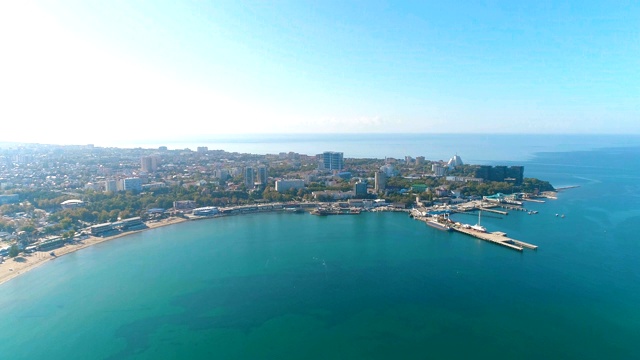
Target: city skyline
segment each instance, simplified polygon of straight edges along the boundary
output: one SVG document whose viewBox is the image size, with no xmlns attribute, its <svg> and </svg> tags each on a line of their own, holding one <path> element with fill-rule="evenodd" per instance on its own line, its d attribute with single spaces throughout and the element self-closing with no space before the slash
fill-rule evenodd
<svg viewBox="0 0 640 360">
<path fill-rule="evenodd" d="M 7 55 L 0 59 L 2 141 L 113 144 L 134 139 L 172 139 L 211 134 L 286 133 L 640 133 L 639 3 L 573 2 L 558 4 L 533 2 L 476 4 L 394 3 L 287 2 L 277 3 L 220 2 L 142 3 L 105 3 L 31 1 L 0 4 L 0 36 Z"/>
</svg>

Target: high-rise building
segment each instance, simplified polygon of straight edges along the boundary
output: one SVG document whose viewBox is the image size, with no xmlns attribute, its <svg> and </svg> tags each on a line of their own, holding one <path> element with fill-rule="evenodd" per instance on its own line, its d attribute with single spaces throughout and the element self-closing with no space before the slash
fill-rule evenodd
<svg viewBox="0 0 640 360">
<path fill-rule="evenodd" d="M 385 190 L 387 177 L 385 173 L 381 171 L 377 171 L 375 174 L 375 181 L 374 188 L 376 192 L 383 191 Z"/>
<path fill-rule="evenodd" d="M 418 156 L 417 158 L 416 156 L 415 163 L 416 165 L 420 165 L 424 163 L 425 161 L 425 157 L 423 156 Z"/>
<path fill-rule="evenodd" d="M 354 193 L 356 197 L 367 195 L 367 183 L 365 182 L 359 182 L 354 184 Z"/>
<path fill-rule="evenodd" d="M 433 171 L 435 176 L 444 176 L 446 171 L 446 168 L 443 166 L 439 164 L 432 164 L 432 171 Z"/>
<path fill-rule="evenodd" d="M 266 185 L 267 183 L 267 176 L 268 178 L 267 167 L 265 166 L 259 166 L 257 169 L 257 181 L 262 185 Z"/>
<path fill-rule="evenodd" d="M 255 180 L 254 172 L 254 168 L 252 167 L 246 167 L 244 173 L 244 183 L 246 188 L 249 189 L 253 189 Z"/>
<path fill-rule="evenodd" d="M 344 165 L 343 158 L 343 152 L 324 152 L 322 156 L 323 164 L 323 168 L 326 170 L 342 170 Z"/>
<path fill-rule="evenodd" d="M 157 157 L 153 156 L 145 156 L 141 158 L 141 171 L 151 173 L 156 171 L 157 169 L 157 164 L 158 160 Z"/>
<path fill-rule="evenodd" d="M 518 185 L 522 184 L 523 180 L 524 170 L 524 166 L 513 166 L 509 167 L 503 166 L 492 166 L 482 165 L 476 167 L 475 176 L 476 177 L 484 180 L 501 182 L 506 181 L 514 183 Z"/>
<path fill-rule="evenodd" d="M 111 179 L 113 180 L 106 180 L 104 184 L 105 186 L 105 192 L 113 192 L 111 193 L 118 191 L 117 182 L 118 181 Z"/>
<path fill-rule="evenodd" d="M 204 146 L 199 146 L 201 147 L 197 147 L 197 152 L 200 153 L 204 153 L 208 152 L 208 147 Z"/>
<path fill-rule="evenodd" d="M 134 177 L 132 178 L 126 178 L 122 179 L 122 190 L 127 191 L 131 191 L 138 192 L 142 190 L 142 182 L 140 178 Z"/>
</svg>

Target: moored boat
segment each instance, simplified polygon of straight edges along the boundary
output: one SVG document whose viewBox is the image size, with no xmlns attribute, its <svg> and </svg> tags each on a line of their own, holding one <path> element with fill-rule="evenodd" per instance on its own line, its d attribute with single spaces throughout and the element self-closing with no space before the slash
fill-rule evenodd
<svg viewBox="0 0 640 360">
<path fill-rule="evenodd" d="M 452 230 L 451 227 L 445 224 L 441 223 L 434 219 L 430 219 L 426 221 L 426 223 L 427 225 L 433 228 L 444 231 L 450 231 Z"/>
</svg>

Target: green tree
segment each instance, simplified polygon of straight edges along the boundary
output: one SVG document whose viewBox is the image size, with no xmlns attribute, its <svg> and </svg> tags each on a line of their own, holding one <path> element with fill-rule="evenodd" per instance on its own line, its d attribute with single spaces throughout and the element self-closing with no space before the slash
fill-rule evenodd
<svg viewBox="0 0 640 360">
<path fill-rule="evenodd" d="M 18 244 L 12 244 L 9 251 L 9 256 L 12 258 L 16 257 L 19 253 L 19 249 L 17 245 Z"/>
</svg>

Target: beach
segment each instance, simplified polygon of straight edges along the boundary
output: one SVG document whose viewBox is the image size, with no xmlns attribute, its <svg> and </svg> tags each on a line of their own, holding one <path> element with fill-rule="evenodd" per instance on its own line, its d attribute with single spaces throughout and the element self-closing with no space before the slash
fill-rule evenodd
<svg viewBox="0 0 640 360">
<path fill-rule="evenodd" d="M 120 233 L 114 236 L 100 237 L 90 236 L 83 240 L 75 242 L 53 250 L 54 255 L 50 255 L 51 251 L 38 251 L 31 254 L 21 254 L 14 258 L 6 258 L 4 262 L 0 264 L 0 285 L 39 266 L 62 256 L 97 244 L 126 236 L 150 229 L 171 225 L 187 221 L 187 219 L 175 217 L 170 218 L 157 221 L 151 221 L 146 223 L 147 228 L 139 230 Z"/>
</svg>

